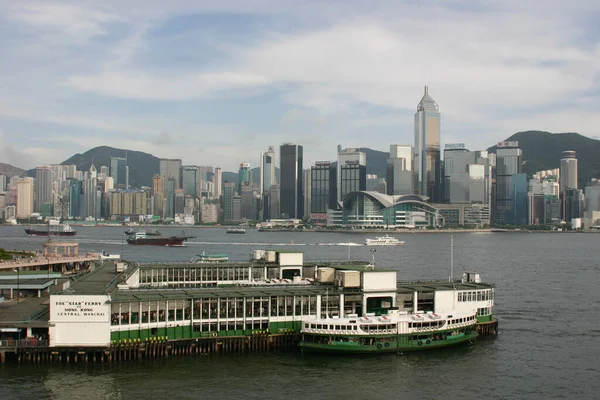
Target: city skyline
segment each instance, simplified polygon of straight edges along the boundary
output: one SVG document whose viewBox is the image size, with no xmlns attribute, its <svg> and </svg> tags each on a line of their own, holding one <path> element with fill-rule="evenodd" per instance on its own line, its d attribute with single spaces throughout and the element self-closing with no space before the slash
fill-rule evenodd
<svg viewBox="0 0 600 400">
<path fill-rule="evenodd" d="M 305 166 L 320 160 L 335 160 L 335 145 L 372 148 L 386 152 L 389 143 L 412 143 L 414 109 L 426 83 L 443 109 L 442 143 L 469 143 L 469 147 L 482 149 L 523 130 L 576 131 L 593 138 L 600 118 L 595 110 L 599 101 L 597 31 L 593 27 L 599 10 L 595 2 L 585 1 L 536 6 L 512 1 L 471 5 L 452 2 L 431 2 L 428 7 L 400 2 L 383 2 L 379 8 L 356 2 L 313 8 L 299 2 L 262 1 L 251 6 L 234 1 L 211 5 L 182 0 L 167 3 L 130 0 L 127 7 L 114 0 L 86 3 L 59 0 L 51 4 L 10 0 L 0 4 L 4 33 L 0 39 L 4 62 L 0 67 L 3 92 L 0 96 L 0 160 L 24 169 L 59 162 L 101 144 L 147 152 L 165 158 L 181 158 L 190 164 L 219 165 L 226 171 L 272 144 L 295 142 L 306 147 Z M 365 144 L 364 136 L 378 138 Z"/>
</svg>

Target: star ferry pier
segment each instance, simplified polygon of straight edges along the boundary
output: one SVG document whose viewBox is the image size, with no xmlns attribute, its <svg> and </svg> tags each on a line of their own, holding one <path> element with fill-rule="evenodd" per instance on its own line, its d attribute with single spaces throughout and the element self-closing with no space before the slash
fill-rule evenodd
<svg viewBox="0 0 600 400">
<path fill-rule="evenodd" d="M 384 319 L 388 314 L 403 315 L 422 322 L 411 324 L 410 332 L 415 338 L 440 325 L 439 318 L 453 318 L 454 323 L 472 324 L 476 317 L 478 336 L 496 334 L 497 322 L 493 316 L 494 285 L 480 282 L 478 274 L 465 274 L 462 280 L 454 282 L 397 282 L 397 271 L 378 268 L 367 262 L 305 262 L 301 252 L 255 250 L 249 262 L 199 262 L 195 261 L 147 263 L 112 261 L 96 262 L 91 271 L 74 279 L 67 288 L 54 287 L 38 302 L 19 315 L 0 313 L 0 332 L 18 332 L 18 338 L 0 340 L 0 354 L 3 362 L 38 363 L 114 363 L 135 360 L 164 358 L 189 354 L 240 353 L 297 350 L 307 324 L 328 327 L 332 332 L 329 340 L 343 340 L 335 328 L 343 318 Z M 371 343 L 378 343 L 377 331 L 370 331 Z M 462 331 L 458 329 L 447 334 L 458 335 Z M 427 349 L 427 343 L 418 349 Z"/>
</svg>

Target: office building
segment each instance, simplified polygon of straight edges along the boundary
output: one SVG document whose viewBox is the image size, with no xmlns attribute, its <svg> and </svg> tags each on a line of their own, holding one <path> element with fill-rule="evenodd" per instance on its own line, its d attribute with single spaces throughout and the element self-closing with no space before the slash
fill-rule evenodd
<svg viewBox="0 0 600 400">
<path fill-rule="evenodd" d="M 222 192 L 222 169 L 218 166 L 215 170 L 213 177 L 213 197 L 217 198 L 217 199 L 221 196 Z"/>
<path fill-rule="evenodd" d="M 578 162 L 575 151 L 563 151 L 560 163 L 560 176 L 559 181 L 560 189 L 561 193 L 568 189 L 578 189 Z"/>
<path fill-rule="evenodd" d="M 34 185 L 33 178 L 26 177 L 24 178 L 18 178 L 16 181 L 16 218 L 21 219 L 29 218 L 34 211 Z"/>
<path fill-rule="evenodd" d="M 431 98 L 428 92 L 428 86 L 425 86 L 424 95 L 419 103 L 415 114 L 414 121 L 415 144 L 414 145 L 414 167 L 416 183 L 416 193 L 422 195 L 427 196 L 431 202 L 439 203 L 442 197 L 441 188 L 440 137 L 440 123 L 441 117 L 438 104 Z"/>
<path fill-rule="evenodd" d="M 129 184 L 128 173 L 127 159 L 124 157 L 110 157 L 110 176 L 113 180 L 115 187 L 121 189 L 127 189 Z"/>
<path fill-rule="evenodd" d="M 168 219 L 173 219 L 175 215 L 175 194 L 177 182 L 176 178 L 171 177 L 166 179 L 164 196 L 165 200 L 164 203 L 163 218 Z"/>
<path fill-rule="evenodd" d="M 522 179 L 518 177 L 516 182 L 513 181 L 513 176 L 521 173 L 522 167 L 522 152 L 518 147 L 518 141 L 498 142 L 496 156 L 496 196 L 495 223 L 502 225 L 517 225 L 516 214 L 522 215 L 515 208 L 517 204 L 517 200 L 515 196 L 517 189 L 516 184 L 523 184 Z M 525 202 L 526 203 L 527 182 L 525 178 Z M 524 188 L 519 187 L 519 192 Z"/>
<path fill-rule="evenodd" d="M 183 187 L 184 195 L 188 196 L 192 196 L 194 198 L 201 196 L 202 186 L 202 177 L 197 166 L 188 165 L 183 167 Z"/>
<path fill-rule="evenodd" d="M 285 218 L 295 218 L 302 219 L 304 215 L 303 204 L 304 206 L 303 185 L 303 147 L 299 145 L 287 143 L 280 146 L 280 199 L 279 207 L 281 215 Z"/>
<path fill-rule="evenodd" d="M 48 166 L 37 166 L 36 169 L 36 174 L 34 194 L 34 212 L 40 212 L 43 204 L 53 203 L 53 193 L 52 188 L 53 176 L 53 172 L 52 167 Z"/>
<path fill-rule="evenodd" d="M 281 194 L 280 185 L 273 185 L 269 192 L 269 219 L 277 219 L 281 218 L 282 213 L 281 212 L 280 198 Z"/>
<path fill-rule="evenodd" d="M 487 151 L 470 151 L 465 148 L 464 144 L 461 143 L 457 144 L 446 144 L 444 152 L 444 203 L 455 204 L 465 203 L 472 204 L 491 204 L 491 186 L 492 164 Z"/>
<path fill-rule="evenodd" d="M 69 178 L 69 218 L 79 218 L 82 216 L 83 200 L 83 186 L 82 182 L 74 178 Z"/>
<path fill-rule="evenodd" d="M 239 169 L 238 172 L 238 182 L 237 191 L 240 195 L 242 191 L 242 186 L 248 184 L 252 182 L 251 172 L 249 163 L 240 163 Z"/>
<path fill-rule="evenodd" d="M 327 220 L 327 209 L 336 209 L 337 199 L 337 187 L 336 183 L 337 175 L 336 167 L 328 161 L 316 162 L 311 168 L 311 199 L 310 218 L 314 220 Z"/>
<path fill-rule="evenodd" d="M 174 190 L 181 188 L 181 184 L 182 178 L 181 179 L 182 168 L 182 159 L 159 159 L 159 165 L 160 175 L 164 176 L 166 180 L 173 178 Z"/>
<path fill-rule="evenodd" d="M 390 195 L 396 195 L 411 194 L 415 193 L 413 165 L 413 147 L 408 145 L 402 145 L 394 144 L 390 146 L 390 157 L 387 162 L 386 181 L 386 192 Z"/>
<path fill-rule="evenodd" d="M 344 149 L 338 144 L 337 169 L 337 200 L 338 204 L 342 203 L 345 195 L 353 191 L 366 190 L 366 154 L 357 148 L 348 148 Z"/>
<path fill-rule="evenodd" d="M 235 195 L 236 189 L 235 191 L 236 185 L 232 182 L 225 182 L 223 186 L 223 217 L 224 221 L 233 221 L 233 199 Z"/>
<path fill-rule="evenodd" d="M 7 186 L 7 176 L 3 175 L 0 175 L 0 193 L 5 193 Z"/>
<path fill-rule="evenodd" d="M 241 208 L 240 213 L 241 219 L 245 220 L 249 220 L 253 221 L 258 220 L 258 202 L 260 198 L 258 185 L 249 182 L 242 183 L 240 195 L 241 199 Z"/>
<path fill-rule="evenodd" d="M 262 193 L 270 189 L 272 185 L 276 184 L 275 167 L 275 153 L 274 146 L 269 146 L 267 152 L 261 153 L 260 158 L 260 192 Z"/>
<path fill-rule="evenodd" d="M 201 207 L 201 219 L 202 223 L 206 224 L 209 223 L 217 223 L 218 221 L 218 208 L 217 204 L 203 204 Z"/>
<path fill-rule="evenodd" d="M 87 218 L 95 219 L 99 217 L 98 207 L 100 207 L 100 203 L 98 198 L 97 187 L 97 171 L 93 163 L 88 171 L 84 176 L 84 210 L 85 212 L 83 216 Z"/>
</svg>

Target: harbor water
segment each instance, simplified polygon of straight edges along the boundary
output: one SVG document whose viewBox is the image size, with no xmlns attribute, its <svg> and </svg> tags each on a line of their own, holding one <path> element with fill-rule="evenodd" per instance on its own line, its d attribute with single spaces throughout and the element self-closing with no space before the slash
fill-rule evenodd
<svg viewBox="0 0 600 400">
<path fill-rule="evenodd" d="M 439 399 L 597 399 L 600 395 L 600 279 L 599 234 L 563 233 L 455 233 L 454 276 L 459 277 L 465 271 L 480 271 L 483 281 L 496 283 L 495 316 L 500 320 L 498 337 L 478 341 L 473 345 L 435 351 L 379 356 L 343 356 L 302 354 L 298 352 L 202 356 L 191 356 L 144 362 L 126 362 L 116 365 L 0 365 L 0 399 L 238 399 L 394 399 L 401 398 Z M 225 229 L 189 228 L 184 233 L 196 236 L 183 247 L 170 248 L 128 245 L 124 240 L 124 227 L 75 227 L 77 236 L 53 239 L 80 243 L 80 252 L 104 250 L 137 261 L 163 261 L 188 260 L 202 252 L 228 254 L 230 260 L 248 260 L 254 249 L 282 249 L 302 251 L 306 260 L 374 259 L 377 266 L 396 269 L 400 280 L 448 279 L 450 272 L 450 234 L 395 234 L 406 245 L 390 247 L 368 247 L 363 245 L 365 238 L 374 238 L 377 234 L 261 232 L 249 229 L 245 235 L 226 234 Z M 39 250 L 46 239 L 26 236 L 22 227 L 0 227 L 0 248 Z M 182 228 L 160 228 L 163 234 L 179 235 Z"/>
</svg>

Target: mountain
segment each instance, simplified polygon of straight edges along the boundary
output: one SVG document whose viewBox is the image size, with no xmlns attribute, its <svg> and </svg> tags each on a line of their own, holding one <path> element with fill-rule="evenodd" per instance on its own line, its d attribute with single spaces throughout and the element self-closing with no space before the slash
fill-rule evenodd
<svg viewBox="0 0 600 400">
<path fill-rule="evenodd" d="M 61 163 L 63 165 L 76 165 L 78 170 L 85 171 L 89 171 L 92 161 L 99 172 L 101 166 L 105 166 L 110 167 L 110 157 L 127 157 L 127 163 L 129 167 L 129 181 L 130 187 L 136 187 L 145 186 L 152 187 L 152 181 L 153 175 L 159 173 L 159 158 L 143 152 L 118 149 L 106 146 L 100 146 L 89 150 L 82 154 L 76 154 Z"/>
<path fill-rule="evenodd" d="M 27 171 L 11 165 L 10 164 L 0 163 L 0 175 L 8 176 L 6 177 L 10 178 L 13 176 L 25 176 Z"/>
<path fill-rule="evenodd" d="M 520 150 L 522 148 L 524 161 L 523 170 L 529 176 L 536 172 L 560 167 L 561 152 L 567 150 L 575 150 L 578 161 L 578 182 L 579 188 L 583 188 L 590 183 L 591 178 L 595 178 L 600 176 L 600 141 L 583 136 L 577 133 L 553 133 L 542 131 L 522 131 L 511 136 L 505 141 L 518 141 Z M 496 145 L 487 149 L 492 153 L 496 153 Z"/>
</svg>

